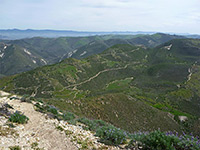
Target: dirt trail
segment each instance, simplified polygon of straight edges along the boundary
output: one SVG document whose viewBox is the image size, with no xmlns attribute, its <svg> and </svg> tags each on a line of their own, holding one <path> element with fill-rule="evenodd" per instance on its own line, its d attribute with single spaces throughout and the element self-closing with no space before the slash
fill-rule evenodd
<svg viewBox="0 0 200 150">
<path fill-rule="evenodd" d="M 18 100 L 14 100 L 10 101 L 8 98 L 7 102 L 16 110 L 20 111 L 26 115 L 29 119 L 28 123 L 20 126 L 24 126 L 22 130 L 24 132 L 20 134 L 23 135 L 29 138 L 35 138 L 37 142 L 38 140 L 39 146 L 40 147 L 50 150 L 75 150 L 77 149 L 70 140 L 70 139 L 67 138 L 65 134 L 60 132 L 60 131 L 55 129 L 54 120 L 46 119 L 44 114 L 41 113 L 34 110 L 33 105 L 28 103 L 21 102 Z M 20 145 L 22 144 L 24 143 L 20 143 Z"/>
<path fill-rule="evenodd" d="M 36 135 L 42 143 L 42 145 L 46 145 L 44 147 L 48 149 L 55 150 L 59 150 L 57 149 L 63 150 L 67 149 L 69 150 L 73 150 L 77 149 L 70 141 L 70 139 L 67 139 L 65 134 L 60 134 L 62 133 L 57 130 L 55 130 L 55 125 L 51 123 L 48 123 L 46 119 L 45 120 L 45 116 L 40 113 L 35 111 L 32 104 L 25 103 L 21 103 L 18 101 L 14 101 L 15 105 L 19 107 L 21 112 L 25 112 L 24 114 L 30 119 L 26 125 L 24 126 L 26 131 L 29 131 Z"/>
<path fill-rule="evenodd" d="M 64 88 L 67 88 L 81 85 L 91 81 L 92 80 L 97 77 L 101 74 L 105 72 L 117 70 L 126 69 L 128 65 L 125 65 L 127 66 L 116 68 L 106 69 L 99 72 L 95 75 L 84 81 L 76 84 L 70 85 Z"/>
</svg>

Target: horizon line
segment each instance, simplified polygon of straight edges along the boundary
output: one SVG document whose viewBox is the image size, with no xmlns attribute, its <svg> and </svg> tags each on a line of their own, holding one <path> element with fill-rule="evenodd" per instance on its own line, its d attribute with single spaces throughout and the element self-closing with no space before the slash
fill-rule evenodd
<svg viewBox="0 0 200 150">
<path fill-rule="evenodd" d="M 81 32 L 96 33 L 103 33 L 101 32 L 106 33 L 119 32 L 120 34 L 120 32 L 124 33 L 128 32 L 126 33 L 135 33 L 139 32 L 144 33 L 158 33 L 173 34 L 186 35 L 190 34 L 188 35 L 200 35 L 200 34 L 196 33 L 191 33 L 187 32 L 183 33 L 175 32 L 167 31 L 169 32 L 157 31 L 144 31 L 140 30 L 134 31 L 127 30 L 125 31 L 121 30 L 105 31 L 96 31 L 80 30 L 64 29 L 48 29 L 50 28 L 40 29 L 28 28 L 24 29 L 16 28 L 2 28 L 4 29 L 0 29 L 1 30 L 14 30 L 25 31 L 29 30 L 38 31 L 66 31 L 77 32 Z"/>
</svg>

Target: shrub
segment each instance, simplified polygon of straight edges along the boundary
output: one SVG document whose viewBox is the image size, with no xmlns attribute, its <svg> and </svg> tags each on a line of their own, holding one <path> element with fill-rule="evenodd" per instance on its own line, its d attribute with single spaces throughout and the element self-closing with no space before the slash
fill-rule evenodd
<svg viewBox="0 0 200 150">
<path fill-rule="evenodd" d="M 30 99 L 29 95 L 23 95 L 20 100 L 22 101 L 20 102 L 26 102 L 31 103 L 31 99 Z"/>
<path fill-rule="evenodd" d="M 9 121 L 22 124 L 27 123 L 27 122 L 29 119 L 29 118 L 17 111 L 15 113 L 10 116 Z"/>
<path fill-rule="evenodd" d="M 22 149 L 18 146 L 12 146 L 8 148 L 11 150 L 20 150 Z"/>
<path fill-rule="evenodd" d="M 96 137 L 97 135 L 100 139 L 100 142 L 110 145 L 118 145 L 124 143 L 126 140 L 126 132 L 123 131 L 118 128 L 115 127 L 101 120 L 90 120 L 86 118 L 81 118 L 77 120 L 79 121 L 78 122 L 82 123 L 86 125 L 87 126 L 83 128 L 93 131 L 97 132 L 96 133 Z"/>
<path fill-rule="evenodd" d="M 36 142 L 35 142 L 31 144 L 31 148 L 34 149 L 36 149 L 37 148 L 39 144 Z"/>
<path fill-rule="evenodd" d="M 59 114 L 58 113 L 57 109 L 54 107 L 49 107 L 48 111 L 55 115 Z"/>
<path fill-rule="evenodd" d="M 104 126 L 102 127 L 97 129 L 96 134 L 96 136 L 100 137 L 100 141 L 106 144 L 111 145 L 116 145 L 123 144 L 126 140 L 126 132 L 123 131 L 118 128 L 117 128 L 113 126 Z"/>
<path fill-rule="evenodd" d="M 95 131 L 100 127 L 107 126 L 109 125 L 105 122 L 101 120 L 90 120 L 86 118 L 80 118 L 79 120 L 78 118 L 78 122 L 85 124 L 87 127 L 85 127 L 85 129 L 89 129 L 90 130 Z"/>
<path fill-rule="evenodd" d="M 155 149 L 158 150 L 199 150 L 200 148 L 200 141 L 199 139 L 194 137 L 195 136 L 183 135 L 179 136 L 178 133 L 174 133 L 170 132 L 166 133 L 159 131 L 161 130 L 157 130 L 149 133 L 137 133 L 132 135 L 132 139 L 130 142 L 128 147 L 130 148 L 135 145 L 135 141 L 136 141 L 140 142 L 143 150 Z"/>
<path fill-rule="evenodd" d="M 57 130 L 64 131 L 63 127 L 59 126 L 56 127 Z"/>
<path fill-rule="evenodd" d="M 41 105 L 40 104 L 38 101 L 34 106 L 36 107 L 36 111 L 38 111 L 42 113 L 45 111 L 44 107 Z"/>
<path fill-rule="evenodd" d="M 62 116 L 64 120 L 68 121 L 71 120 L 75 119 L 75 115 L 73 113 L 69 112 L 66 113 L 62 115 L 64 116 Z"/>
</svg>

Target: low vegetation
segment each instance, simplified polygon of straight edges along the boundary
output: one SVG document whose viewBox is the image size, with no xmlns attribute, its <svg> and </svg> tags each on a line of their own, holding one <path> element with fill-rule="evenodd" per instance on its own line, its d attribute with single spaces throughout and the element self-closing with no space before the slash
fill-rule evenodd
<svg viewBox="0 0 200 150">
<path fill-rule="evenodd" d="M 46 102 L 36 101 L 35 107 L 37 111 L 45 113 L 54 118 L 65 120 L 72 124 L 81 123 L 85 125 L 84 128 L 92 131 L 96 133 L 98 128 L 98 134 L 102 142 L 117 144 L 122 143 L 117 140 L 115 142 L 115 136 L 120 137 L 122 132 L 113 127 L 116 134 L 111 135 L 106 132 L 109 128 L 113 128 L 108 124 L 97 119 L 100 119 L 111 123 L 115 126 L 132 133 L 139 130 L 146 131 L 154 131 L 161 127 L 161 131 L 176 131 L 180 133 L 185 130 L 188 134 L 192 132 L 196 135 L 199 135 L 200 128 L 197 122 L 200 115 L 200 109 L 199 100 L 200 96 L 199 77 L 200 67 L 199 58 L 200 54 L 199 49 L 200 40 L 194 39 L 181 39 L 169 41 L 155 48 L 149 49 L 143 46 L 134 46 L 127 44 L 115 45 L 98 55 L 91 56 L 81 60 L 71 59 L 65 59 L 59 63 L 48 66 L 38 68 L 34 70 L 13 76 L 4 78 L 0 80 L 0 89 L 22 95 L 27 94 L 31 95 L 35 93 L 34 99 L 38 98 Z M 76 116 L 91 118 L 95 120 L 80 118 Z M 179 118 L 187 118 L 184 120 Z M 169 49 L 165 47 L 172 47 Z"/>
<path fill-rule="evenodd" d="M 125 142 L 127 137 L 126 136 L 126 132 L 121 130 L 121 129 L 115 127 L 110 125 L 111 126 L 105 126 L 101 127 L 96 130 L 96 136 L 100 137 L 100 142 L 102 142 L 109 145 L 117 145 L 124 144 Z"/>
<path fill-rule="evenodd" d="M 19 146 L 12 146 L 8 148 L 11 150 L 21 150 L 21 147 Z"/>
<path fill-rule="evenodd" d="M 178 133 L 174 132 L 162 132 L 159 130 L 155 130 L 157 131 L 147 132 L 141 132 L 130 135 L 132 139 L 129 143 L 128 148 L 132 148 L 136 146 L 136 141 L 139 142 L 137 146 L 139 145 L 144 150 L 150 150 L 148 149 L 154 150 L 152 149 L 161 150 L 199 150 L 200 148 L 200 141 L 199 137 L 191 135 L 186 135 L 184 132 L 182 135 L 178 135 Z"/>
<path fill-rule="evenodd" d="M 21 112 L 16 111 L 15 113 L 10 116 L 9 121 L 12 122 L 22 124 L 24 124 L 28 122 L 29 118 L 23 114 L 19 113 Z"/>
</svg>

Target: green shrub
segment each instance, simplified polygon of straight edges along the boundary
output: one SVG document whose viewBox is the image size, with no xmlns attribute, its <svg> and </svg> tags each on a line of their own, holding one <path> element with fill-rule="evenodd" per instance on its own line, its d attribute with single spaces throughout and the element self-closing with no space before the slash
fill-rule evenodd
<svg viewBox="0 0 200 150">
<path fill-rule="evenodd" d="M 36 111 L 38 111 L 42 113 L 46 112 L 45 111 L 45 109 L 43 105 L 39 105 L 41 104 L 38 102 L 35 103 L 37 104 L 33 105 L 36 107 Z"/>
<path fill-rule="evenodd" d="M 100 137 L 100 141 L 106 144 L 111 145 L 116 145 L 123 144 L 126 140 L 126 132 L 123 131 L 118 128 L 117 128 L 113 126 L 104 126 L 102 127 L 97 129 L 96 134 L 96 136 Z"/>
<path fill-rule="evenodd" d="M 77 124 L 77 120 L 75 119 L 67 121 L 69 124 L 76 125 Z"/>
<path fill-rule="evenodd" d="M 107 126 L 109 125 L 105 122 L 101 120 L 90 120 L 86 118 L 81 118 L 77 120 L 79 121 L 78 122 L 85 124 L 87 127 L 85 127 L 85 129 L 92 130 L 92 131 L 96 131 L 99 127 Z"/>
<path fill-rule="evenodd" d="M 63 127 L 59 126 L 56 127 L 57 130 L 64 131 Z"/>
<path fill-rule="evenodd" d="M 9 121 L 22 124 L 27 123 L 27 122 L 29 119 L 29 118 L 17 111 L 15 113 L 10 116 Z"/>
<path fill-rule="evenodd" d="M 48 111 L 55 115 L 59 114 L 58 113 L 57 109 L 53 107 L 49 107 Z"/>
<path fill-rule="evenodd" d="M 66 122 L 67 121 L 75 119 L 75 115 L 73 113 L 69 112 L 68 112 L 64 114 L 63 113 L 63 118 Z"/>
<path fill-rule="evenodd" d="M 20 100 L 22 101 L 20 102 L 26 102 L 31 103 L 31 99 L 30 99 L 29 95 L 23 95 Z"/>
<path fill-rule="evenodd" d="M 178 133 L 174 133 L 170 132 L 166 133 L 159 131 L 161 130 L 157 130 L 149 133 L 137 133 L 132 135 L 132 139 L 129 144 L 128 148 L 133 148 L 131 147 L 135 146 L 135 141 L 139 142 L 140 143 L 143 150 L 149 150 L 153 149 L 158 150 L 199 150 L 200 148 L 200 143 L 199 139 L 194 137 L 195 136 L 183 135 L 179 136 Z"/>
<path fill-rule="evenodd" d="M 37 148 L 39 144 L 36 142 L 35 142 L 31 144 L 31 148 L 33 149 Z"/>
<path fill-rule="evenodd" d="M 22 149 L 18 146 L 12 146 L 8 148 L 11 150 L 20 150 Z"/>
<path fill-rule="evenodd" d="M 110 145 L 118 145 L 124 143 L 126 140 L 126 132 L 123 131 L 118 128 L 115 127 L 101 120 L 90 120 L 86 118 L 81 118 L 77 120 L 79 121 L 78 122 L 82 123 L 86 125 L 87 126 L 83 128 L 93 131 L 97 132 L 96 133 L 96 137 L 97 136 L 99 137 L 101 142 Z"/>
</svg>

